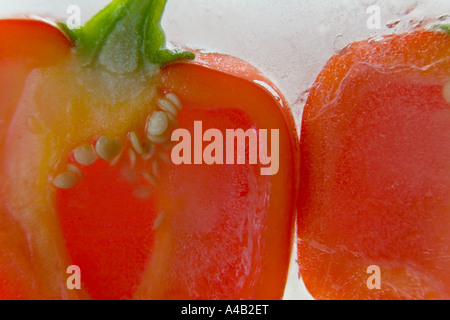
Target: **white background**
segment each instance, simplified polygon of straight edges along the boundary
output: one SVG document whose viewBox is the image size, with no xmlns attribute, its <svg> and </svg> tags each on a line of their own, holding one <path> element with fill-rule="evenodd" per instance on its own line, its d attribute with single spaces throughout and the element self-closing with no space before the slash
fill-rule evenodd
<svg viewBox="0 0 450 320">
<path fill-rule="evenodd" d="M 163 24 L 168 40 L 175 44 L 229 54 L 244 59 L 258 68 L 280 88 L 290 103 L 299 128 L 301 120 L 301 114 L 308 90 L 328 58 L 351 42 L 390 33 L 406 31 L 416 27 L 427 26 L 450 14 L 450 0 L 284 0 L 280 1 L 268 0 L 169 0 L 167 6 Z M 71 5 L 78 5 L 81 9 L 81 18 L 83 23 L 110 1 L 104 0 L 0 0 L 0 18 L 25 14 L 33 14 L 65 21 L 69 16 L 66 9 Z M 293 257 L 288 284 L 285 295 L 285 299 L 309 299 L 310 297 L 303 285 L 297 279 L 297 265 Z M 370 16 L 367 12 L 367 8 L 377 4 L 381 10 L 381 29 L 370 30 L 367 26 L 367 21 Z M 393 29 L 387 25 L 399 22 Z"/>
</svg>

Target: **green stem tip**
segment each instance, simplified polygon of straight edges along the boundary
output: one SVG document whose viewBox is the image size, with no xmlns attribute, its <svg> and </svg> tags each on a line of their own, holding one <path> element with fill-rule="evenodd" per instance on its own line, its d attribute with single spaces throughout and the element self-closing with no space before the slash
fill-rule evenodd
<svg viewBox="0 0 450 320">
<path fill-rule="evenodd" d="M 165 33 L 161 26 L 161 20 L 167 0 L 114 0 L 83 26 L 72 30 L 64 22 L 59 25 L 67 32 L 72 40 L 84 66 L 91 66 L 99 64 L 112 72 L 122 74 L 138 71 L 142 67 L 160 66 L 181 59 L 194 59 L 195 55 L 191 52 L 167 48 Z"/>
<path fill-rule="evenodd" d="M 433 27 L 435 28 L 442 31 L 447 33 L 450 34 L 450 24 L 438 24 Z"/>
</svg>

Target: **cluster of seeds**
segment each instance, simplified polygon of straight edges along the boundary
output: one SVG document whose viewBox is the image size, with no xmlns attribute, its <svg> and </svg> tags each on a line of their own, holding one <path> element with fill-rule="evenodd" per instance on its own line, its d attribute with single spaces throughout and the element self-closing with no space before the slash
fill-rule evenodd
<svg viewBox="0 0 450 320">
<path fill-rule="evenodd" d="M 172 145 L 170 141 L 170 130 L 178 126 L 177 116 L 182 107 L 181 102 L 175 94 L 169 93 L 165 97 L 158 100 L 157 105 L 158 109 L 148 116 L 145 129 L 145 139 L 142 141 L 138 133 L 134 131 L 128 133 L 128 138 L 130 145 L 127 151 L 130 163 L 130 167 L 134 168 L 139 158 L 145 161 L 152 160 L 151 164 L 148 169 L 143 172 L 142 176 L 151 186 L 157 186 L 157 179 L 160 175 L 160 162 L 162 161 L 167 163 L 171 160 L 165 151 L 171 150 Z M 54 186 L 61 189 L 69 189 L 75 186 L 82 178 L 82 173 L 77 164 L 84 166 L 89 166 L 95 163 L 99 158 L 109 162 L 112 165 L 116 165 L 124 152 L 124 145 L 121 139 L 104 136 L 101 136 L 94 145 L 86 142 L 79 146 L 73 150 L 73 157 L 76 164 L 68 164 L 66 170 L 54 177 L 53 182 Z M 128 170 L 123 174 L 126 178 L 130 175 Z M 144 196 L 145 192 L 138 192 L 139 195 Z"/>
<path fill-rule="evenodd" d="M 180 101 L 176 95 L 170 93 L 164 98 L 159 100 L 157 104 L 159 109 L 158 111 L 153 112 L 153 114 L 149 116 L 147 120 L 146 133 L 148 140 L 156 144 L 163 144 L 169 140 L 169 135 L 168 130 L 169 126 L 176 127 L 178 123 L 176 119 L 179 111 L 182 107 Z"/>
</svg>

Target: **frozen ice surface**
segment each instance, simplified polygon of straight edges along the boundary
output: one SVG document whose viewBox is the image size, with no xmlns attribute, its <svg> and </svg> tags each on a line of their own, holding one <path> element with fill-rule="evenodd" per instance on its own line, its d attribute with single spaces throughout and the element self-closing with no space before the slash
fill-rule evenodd
<svg viewBox="0 0 450 320">
<path fill-rule="evenodd" d="M 450 0 L 285 0 L 281 1 L 265 0 L 169 0 L 163 24 L 168 38 L 173 43 L 184 46 L 229 54 L 247 61 L 256 66 L 281 89 L 291 106 L 299 128 L 301 120 L 301 115 L 308 91 L 321 69 L 330 57 L 351 42 L 428 25 L 444 20 L 449 21 L 450 9 Z M 64 21 L 70 16 L 66 9 L 72 5 L 77 5 L 81 10 L 81 21 L 85 22 L 109 1 L 105 0 L 0 0 L 0 16 L 23 14 L 34 14 L 42 16 L 56 17 Z M 302 285 L 298 283 L 295 259 L 293 258 L 292 268 L 285 296 L 286 299 L 306 299 L 311 298 Z M 380 11 L 380 28 L 372 29 L 368 27 L 368 20 L 374 11 L 367 12 L 369 8 Z"/>
</svg>

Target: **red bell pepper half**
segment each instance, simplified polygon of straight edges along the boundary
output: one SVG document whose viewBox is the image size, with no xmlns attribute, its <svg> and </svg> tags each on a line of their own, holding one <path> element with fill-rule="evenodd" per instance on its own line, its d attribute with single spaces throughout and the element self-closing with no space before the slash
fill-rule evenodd
<svg viewBox="0 0 450 320">
<path fill-rule="evenodd" d="M 416 30 L 402 34 L 396 34 L 351 44 L 329 60 L 313 86 L 305 108 L 300 145 L 301 153 L 300 188 L 298 226 L 300 269 L 307 288 L 316 299 L 446 299 L 450 298 L 450 150 L 450 35 L 436 30 Z"/>
<path fill-rule="evenodd" d="M 295 126 L 284 97 L 256 69 L 235 58 L 218 54 L 194 53 L 167 48 L 160 21 L 166 0 L 123 1 L 115 0 L 81 28 L 71 30 L 62 24 L 58 27 L 36 20 L 0 20 L 0 299 L 279 299 L 283 295 L 289 261 L 295 210 L 298 154 Z M 279 130 L 279 171 L 269 176 L 259 174 L 263 164 L 174 164 L 171 160 L 171 133 L 178 129 L 185 129 L 194 136 L 194 124 L 202 120 L 203 130 L 216 129 L 224 135 L 231 129 Z M 80 267 L 81 289 L 68 285 L 73 274 L 68 272 L 68 266 Z"/>
</svg>

